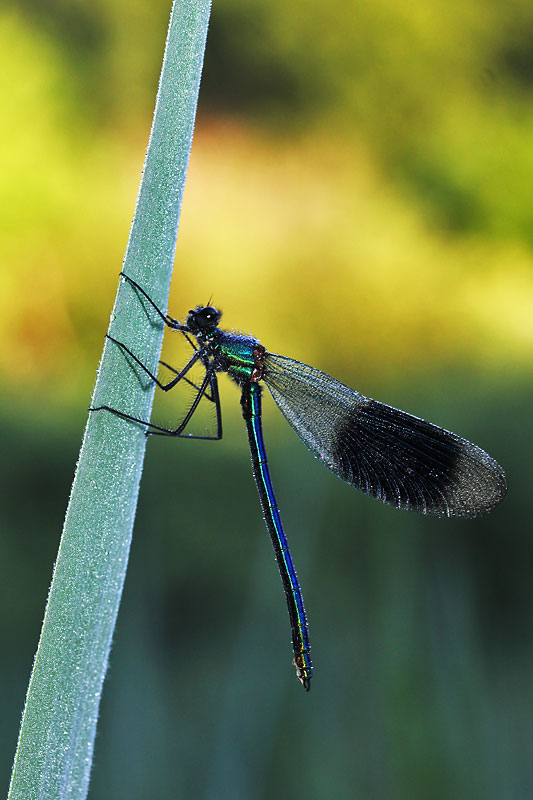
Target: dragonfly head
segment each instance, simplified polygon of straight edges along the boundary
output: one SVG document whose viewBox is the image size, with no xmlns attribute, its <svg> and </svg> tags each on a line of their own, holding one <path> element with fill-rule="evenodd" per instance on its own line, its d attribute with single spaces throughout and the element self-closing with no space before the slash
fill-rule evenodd
<svg viewBox="0 0 533 800">
<path fill-rule="evenodd" d="M 212 306 L 198 307 L 194 310 L 190 310 L 187 319 L 187 327 L 192 334 L 196 336 L 205 337 L 213 333 L 218 326 L 222 312 Z"/>
</svg>

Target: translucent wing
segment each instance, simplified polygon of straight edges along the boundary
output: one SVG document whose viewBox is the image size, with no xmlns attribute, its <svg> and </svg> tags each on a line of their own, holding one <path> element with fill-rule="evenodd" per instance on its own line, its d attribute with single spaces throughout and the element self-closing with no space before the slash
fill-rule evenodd
<svg viewBox="0 0 533 800">
<path fill-rule="evenodd" d="M 340 478 L 364 492 L 396 507 L 444 516 L 472 517 L 487 512 L 502 500 L 506 491 L 505 475 L 499 464 L 480 448 L 455 434 L 416 417 L 366 397 L 340 383 L 319 370 L 285 357 L 268 353 L 265 359 L 263 378 L 278 407 L 304 443 L 319 460 Z"/>
</svg>

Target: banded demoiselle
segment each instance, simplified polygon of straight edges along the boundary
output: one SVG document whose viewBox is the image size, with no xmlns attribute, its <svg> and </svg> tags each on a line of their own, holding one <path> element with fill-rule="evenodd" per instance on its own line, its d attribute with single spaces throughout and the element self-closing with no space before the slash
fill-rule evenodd
<svg viewBox="0 0 533 800">
<path fill-rule="evenodd" d="M 217 374 L 225 371 L 241 390 L 241 407 L 248 434 L 253 471 L 265 521 L 273 546 L 285 593 L 291 627 L 294 663 L 299 681 L 309 691 L 312 671 L 309 632 L 303 598 L 284 531 L 271 480 L 262 432 L 261 396 L 263 382 L 283 415 L 312 454 L 338 477 L 367 494 L 399 508 L 442 516 L 473 517 L 491 511 L 503 498 L 506 491 L 506 479 L 502 467 L 481 448 L 445 429 L 362 395 L 317 369 L 287 357 L 271 353 L 254 337 L 219 329 L 221 312 L 208 304 L 190 311 L 184 324 L 162 312 L 139 284 L 121 272 L 131 286 L 150 303 L 166 326 L 183 334 L 193 349 L 193 355 L 180 371 L 160 362 L 175 374 L 171 381 L 163 384 L 124 343 L 107 336 L 143 369 L 161 390 L 168 391 L 184 380 L 196 389 L 196 396 L 182 422 L 174 429 L 167 429 L 105 405 L 98 406 L 92 411 L 105 410 L 147 426 L 146 433 L 200 439 L 222 439 L 222 423 Z M 217 430 L 213 436 L 199 436 L 185 432 L 203 396 L 215 405 Z M 205 374 L 199 386 L 186 376 L 197 362 L 204 366 Z"/>
</svg>

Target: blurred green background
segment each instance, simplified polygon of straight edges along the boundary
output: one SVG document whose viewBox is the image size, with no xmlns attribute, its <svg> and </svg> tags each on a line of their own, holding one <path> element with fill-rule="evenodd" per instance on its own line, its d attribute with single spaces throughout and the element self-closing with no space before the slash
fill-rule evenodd
<svg viewBox="0 0 533 800">
<path fill-rule="evenodd" d="M 214 4 L 197 125 L 178 241 L 170 308 L 176 317 L 210 298 L 224 310 L 224 324 L 256 334 L 269 349 L 313 363 L 363 392 L 447 427 L 483 446 L 505 466 L 510 488 L 503 505 L 486 518 L 473 521 L 432 520 L 396 511 L 359 495 L 321 468 L 303 448 L 269 400 L 265 398 L 265 432 L 274 482 L 308 608 L 315 668 L 312 692 L 306 696 L 294 678 L 284 598 L 254 490 L 236 389 L 223 388 L 225 437 L 222 443 L 150 440 L 126 587 L 104 690 L 90 798 L 286 798 L 521 798 L 533 796 L 533 706 L 531 420 L 533 329 L 533 7 L 529 1 L 319 2 L 253 4 L 230 0 Z M 8 0 L 0 21 L 1 142 L 0 220 L 0 368 L 3 380 L 0 514 L 1 770 L 7 788 L 19 721 L 89 400 L 132 215 L 152 113 L 170 2 Z"/>
</svg>

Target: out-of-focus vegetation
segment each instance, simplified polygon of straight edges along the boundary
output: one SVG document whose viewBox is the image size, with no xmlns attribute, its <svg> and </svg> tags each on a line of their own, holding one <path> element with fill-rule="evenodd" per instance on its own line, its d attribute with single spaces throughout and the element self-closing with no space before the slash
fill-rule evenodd
<svg viewBox="0 0 533 800">
<path fill-rule="evenodd" d="M 361 370 L 404 368 L 405 360 L 529 363 L 533 343 L 531 245 L 533 241 L 533 116 L 530 110 L 533 67 L 528 61 L 528 30 L 533 31 L 533 11 L 526 5 L 464 3 L 453 12 L 446 3 L 368 4 L 284 4 L 250 9 L 239 0 L 214 9 L 196 138 L 180 236 L 173 308 L 178 315 L 210 293 L 224 307 L 228 324 L 253 329 L 272 345 L 322 362 L 329 359 L 322 331 L 340 300 L 350 307 L 335 319 L 338 361 L 354 363 L 354 344 Z M 0 200 L 3 213 L 0 253 L 2 280 L 0 365 L 12 381 L 54 382 L 49 391 L 86 392 L 103 332 L 102 310 L 108 307 L 131 216 L 153 98 L 167 11 L 166 2 L 135 9 L 116 1 L 103 7 L 27 6 L 2 17 L 0 58 L 5 120 L 0 133 L 5 160 Z"/>
<path fill-rule="evenodd" d="M 235 390 L 224 389 L 224 443 L 151 442 L 129 577 L 104 697 L 92 792 L 96 797 L 280 797 L 296 792 L 319 798 L 523 798 L 533 793 L 533 777 L 527 745 L 531 738 L 531 502 L 529 490 L 533 335 L 533 8 L 529 2 L 356 2 L 247 4 L 229 0 L 214 7 L 196 132 L 180 230 L 170 310 L 178 316 L 212 296 L 228 325 L 255 333 L 270 348 L 318 365 L 359 389 L 457 430 L 487 448 L 507 468 L 511 492 L 501 508 L 479 522 L 441 522 L 398 513 L 358 496 L 317 466 L 265 403 L 273 475 L 309 609 L 317 676 L 309 698 L 300 691 L 292 674 L 283 601 L 255 497 Z M 169 9 L 169 3 L 26 1 L 9 4 L 0 21 L 1 150 L 0 213 L 0 369 L 4 386 L 0 558 L 2 666 L 0 756 L 7 777 L 79 440 L 131 219 L 154 100 Z M 174 608 L 191 624 L 176 630 Z"/>
</svg>

